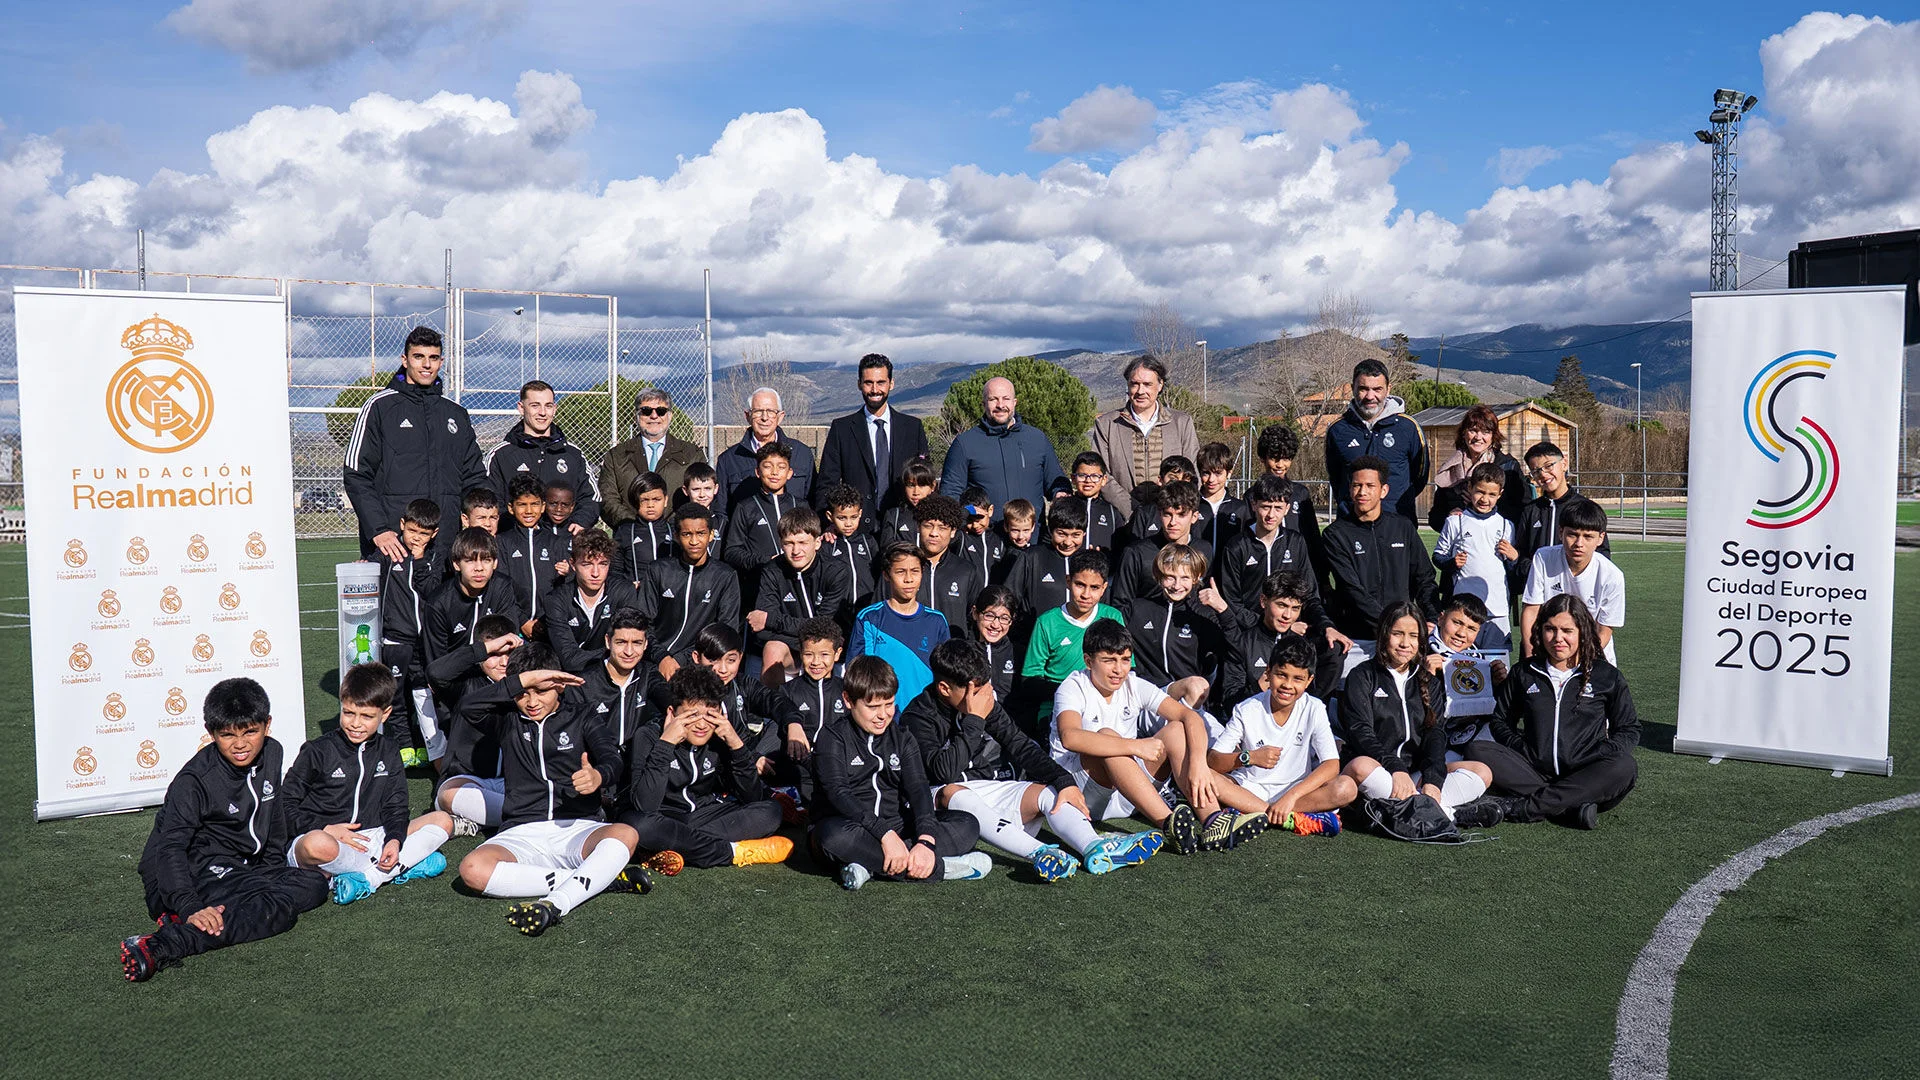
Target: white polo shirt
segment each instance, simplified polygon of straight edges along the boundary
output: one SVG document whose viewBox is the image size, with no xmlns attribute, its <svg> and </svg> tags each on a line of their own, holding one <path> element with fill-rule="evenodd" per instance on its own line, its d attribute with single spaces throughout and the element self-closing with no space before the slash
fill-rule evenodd
<svg viewBox="0 0 1920 1080">
<path fill-rule="evenodd" d="M 1324 703 L 1311 695 L 1303 693 L 1283 720 L 1277 720 L 1271 711 L 1269 690 L 1238 703 L 1220 734 L 1212 740 L 1211 750 L 1222 753 L 1252 752 L 1263 747 L 1280 747 L 1281 756 L 1271 769 L 1252 765 L 1235 768 L 1230 777 L 1238 784 L 1267 793 L 1269 799 L 1306 776 L 1314 767 L 1325 761 L 1338 759 L 1339 754 Z"/>
</svg>

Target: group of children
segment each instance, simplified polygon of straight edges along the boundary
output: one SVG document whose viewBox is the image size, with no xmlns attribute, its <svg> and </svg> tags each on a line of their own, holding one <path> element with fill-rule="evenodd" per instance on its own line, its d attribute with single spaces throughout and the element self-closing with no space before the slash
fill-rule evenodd
<svg viewBox="0 0 1920 1080">
<path fill-rule="evenodd" d="M 1020 500 L 996 509 L 978 487 L 946 498 L 925 461 L 906 467 L 901 505 L 874 509 L 847 485 L 821 492 L 817 508 L 788 496 L 789 450 L 775 442 L 756 452 L 758 489 L 717 514 L 713 470 L 694 465 L 678 493 L 647 472 L 623 494 L 637 516 L 609 534 L 576 523 L 571 490 L 520 479 L 509 485 L 505 520 L 491 491 L 470 491 L 448 544 L 432 500 L 409 504 L 400 529 L 408 555 L 386 567 L 382 661 L 342 674 L 340 726 L 307 743 L 283 776 L 265 694 L 246 678 L 216 684 L 204 707 L 210 740 L 173 782 L 140 865 L 156 930 L 122 942 L 122 970 L 136 982 L 193 954 L 283 931 L 327 897 L 348 904 L 386 885 L 442 874 L 450 836 L 484 836 L 456 868 L 469 891 L 509 900 L 510 925 L 537 936 L 600 891 L 642 893 L 685 868 L 786 862 L 795 827 L 849 890 L 873 880 L 978 879 L 991 869 L 978 840 L 1027 862 L 1045 882 L 1139 864 L 1161 851 L 1229 850 L 1271 828 L 1331 836 L 1356 798 L 1431 797 L 1463 827 L 1560 816 L 1585 825 L 1630 789 L 1637 721 L 1611 654 L 1611 630 L 1621 624 L 1619 573 L 1600 553 L 1605 515 L 1537 469 L 1563 541 L 1531 552 L 1520 607 L 1521 664 L 1508 670 L 1507 603 L 1521 552 L 1495 508 L 1498 478 L 1473 473 L 1468 506 L 1446 522 L 1432 556 L 1447 594 L 1327 575 L 1347 517 L 1322 534 L 1306 488 L 1286 476 L 1298 442 L 1282 427 L 1259 442 L 1268 471 L 1236 499 L 1226 492 L 1233 455 L 1220 443 L 1166 462 L 1127 520 L 1099 494 L 1107 469 L 1097 453 L 1076 457 L 1068 488 L 1042 509 Z M 425 764 L 437 777 L 431 810 L 409 819 L 404 770 Z M 1349 472 L 1383 496 L 1385 471 L 1361 459 Z M 1134 816 L 1147 830 L 1102 829 Z"/>
</svg>

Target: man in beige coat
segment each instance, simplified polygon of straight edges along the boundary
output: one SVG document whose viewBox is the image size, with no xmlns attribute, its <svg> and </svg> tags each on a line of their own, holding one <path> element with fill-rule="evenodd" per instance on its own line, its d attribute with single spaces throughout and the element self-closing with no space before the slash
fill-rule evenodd
<svg viewBox="0 0 1920 1080">
<path fill-rule="evenodd" d="M 1167 381 L 1167 368 L 1160 360 L 1148 353 L 1130 361 L 1124 370 L 1129 405 L 1098 416 L 1089 434 L 1092 449 L 1106 461 L 1108 478 L 1101 495 L 1127 519 L 1133 515 L 1132 488 L 1143 481 L 1158 481 L 1161 462 L 1168 456 L 1198 457 L 1199 444 L 1191 416 L 1161 405 L 1159 399 Z"/>
</svg>

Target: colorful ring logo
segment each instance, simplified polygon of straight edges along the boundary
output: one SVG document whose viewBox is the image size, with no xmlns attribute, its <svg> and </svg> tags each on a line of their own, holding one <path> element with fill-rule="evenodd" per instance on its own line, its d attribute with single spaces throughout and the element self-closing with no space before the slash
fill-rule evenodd
<svg viewBox="0 0 1920 1080">
<path fill-rule="evenodd" d="M 1788 386 L 1801 379 L 1824 380 L 1836 354 L 1818 350 L 1800 350 L 1784 354 L 1763 367 L 1750 383 L 1744 405 L 1744 420 L 1750 440 L 1770 461 L 1780 462 L 1789 448 L 1797 452 L 1803 463 L 1803 479 L 1797 489 L 1784 499 L 1758 499 L 1746 523 L 1764 529 L 1784 529 L 1803 524 L 1821 512 L 1836 492 L 1840 475 L 1840 457 L 1832 439 L 1817 423 L 1803 415 L 1790 426 L 1782 423 L 1776 411 L 1779 399 Z"/>
</svg>

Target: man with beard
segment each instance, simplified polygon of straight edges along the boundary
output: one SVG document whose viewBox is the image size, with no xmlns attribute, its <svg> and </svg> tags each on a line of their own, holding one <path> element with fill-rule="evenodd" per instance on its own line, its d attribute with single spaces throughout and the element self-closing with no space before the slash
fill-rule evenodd
<svg viewBox="0 0 1920 1080">
<path fill-rule="evenodd" d="M 979 424 L 956 436 L 947 454 L 941 480 L 941 494 L 958 500 L 969 486 L 977 485 L 987 493 L 987 502 L 998 511 L 1011 500 L 1023 498 L 1036 506 L 1044 505 L 1048 492 L 1065 488 L 1065 478 L 1055 450 L 1045 433 L 1018 420 L 1015 384 L 1002 376 L 987 380 L 982 391 L 983 414 Z"/>
<path fill-rule="evenodd" d="M 1349 493 L 1352 465 L 1365 456 L 1383 461 L 1388 471 L 1381 478 L 1393 497 L 1386 511 L 1399 514 L 1418 524 L 1416 501 L 1427 485 L 1431 471 L 1427 449 L 1418 424 L 1405 412 L 1404 400 L 1390 394 L 1387 369 L 1380 360 L 1369 358 L 1355 365 L 1352 377 L 1352 399 L 1348 411 L 1328 428 L 1325 437 L 1325 459 L 1333 499 L 1338 513 L 1351 516 L 1355 509 Z"/>
<path fill-rule="evenodd" d="M 817 490 L 823 493 L 844 482 L 859 491 L 873 520 L 901 499 L 901 473 L 911 461 L 929 457 L 928 444 L 921 419 L 891 409 L 888 400 L 894 385 L 892 360 L 883 354 L 871 353 L 860 358 L 857 374 L 864 407 L 832 421 L 819 467 Z"/>
</svg>

